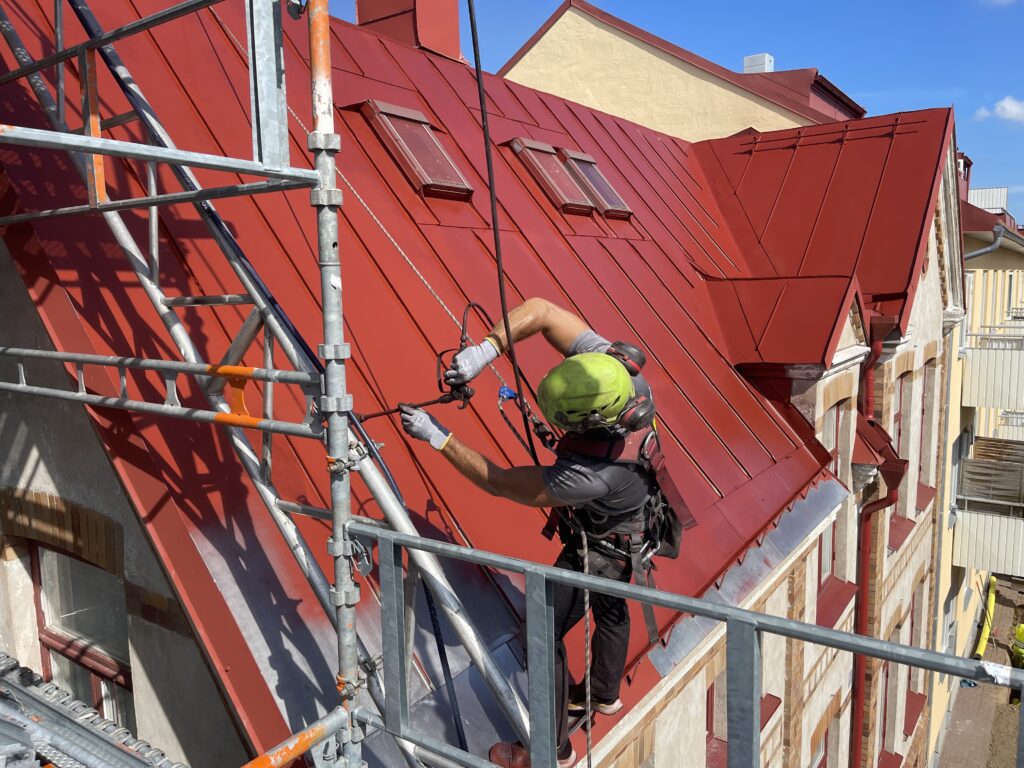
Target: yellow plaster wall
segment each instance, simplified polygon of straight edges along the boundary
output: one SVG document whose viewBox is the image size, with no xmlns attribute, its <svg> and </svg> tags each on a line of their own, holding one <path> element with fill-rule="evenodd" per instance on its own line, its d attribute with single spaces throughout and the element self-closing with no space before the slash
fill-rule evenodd
<svg viewBox="0 0 1024 768">
<path fill-rule="evenodd" d="M 963 381 L 963 360 L 959 353 L 965 326 L 959 323 L 952 331 L 948 339 L 946 354 L 949 368 L 949 395 L 948 426 L 945 436 L 943 475 L 946 481 L 941 486 L 937 510 L 938 559 L 940 566 L 937 571 L 937 589 L 935 609 L 935 626 L 933 649 L 940 651 L 946 650 L 946 638 L 943 625 L 945 599 L 950 589 L 953 539 L 953 530 L 948 525 L 948 511 L 952 503 L 953 444 L 964 429 L 970 425 L 973 415 L 970 410 L 957 407 L 961 400 Z M 963 589 L 954 597 L 956 634 L 954 649 L 960 656 L 969 653 L 973 625 L 981 602 L 981 591 L 975 587 L 984 579 L 980 572 L 968 570 L 963 587 L 973 587 L 971 599 L 964 605 Z M 945 724 L 945 717 L 953 702 L 954 686 L 959 682 L 947 676 L 934 675 L 930 705 L 929 754 L 936 752 Z"/>
<path fill-rule="evenodd" d="M 811 121 L 716 77 L 571 7 L 536 43 L 506 75 L 508 79 L 539 90 L 545 91 L 691 141 L 730 135 L 751 126 L 764 131 L 808 125 Z"/>
</svg>

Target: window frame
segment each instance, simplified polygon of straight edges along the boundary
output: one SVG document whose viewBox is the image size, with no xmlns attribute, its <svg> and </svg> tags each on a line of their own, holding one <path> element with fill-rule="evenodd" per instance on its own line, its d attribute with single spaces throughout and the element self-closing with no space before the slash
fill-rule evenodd
<svg viewBox="0 0 1024 768">
<path fill-rule="evenodd" d="M 843 413 L 846 401 L 845 400 L 835 404 L 823 413 L 823 421 L 822 438 L 826 437 L 825 418 L 830 414 L 834 414 L 834 423 L 831 430 L 831 435 L 833 439 L 833 448 L 829 449 L 822 439 L 822 445 L 828 450 L 832 458 L 828 468 L 838 479 L 840 476 L 840 468 L 841 446 L 840 444 Z"/>
<path fill-rule="evenodd" d="M 473 188 L 436 135 L 438 131 L 424 114 L 415 110 L 371 99 L 360 103 L 359 109 L 394 160 L 415 189 L 424 196 L 456 200 L 469 200 L 473 194 Z M 394 119 L 418 123 L 425 127 L 435 146 L 460 180 L 455 182 L 432 177 L 395 127 Z"/>
<path fill-rule="evenodd" d="M 818 747 L 812 754 L 810 764 L 810 768 L 826 768 L 828 759 L 829 735 L 829 728 L 826 728 Z"/>
<path fill-rule="evenodd" d="M 614 187 L 598 166 L 596 159 L 587 154 L 564 148 L 559 147 L 556 154 L 568 171 L 593 204 L 595 209 L 603 216 L 608 219 L 629 220 L 634 213 L 627 205 L 621 194 Z M 622 204 L 621 206 L 607 200 L 579 167 L 578 163 L 584 163 L 592 165 L 601 178 Z"/>
<path fill-rule="evenodd" d="M 913 404 L 906 402 L 905 398 L 912 395 L 912 372 L 908 371 L 896 378 L 895 397 L 895 408 L 893 416 L 893 422 L 896 453 L 901 458 L 908 458 L 904 454 L 904 440 L 907 430 L 904 424 L 904 411 L 905 407 Z M 908 394 L 908 384 L 911 384 Z"/>
<path fill-rule="evenodd" d="M 883 683 L 882 688 L 882 705 L 881 712 L 880 745 L 882 751 L 891 751 L 887 742 L 888 732 L 888 726 L 890 682 L 890 665 L 888 660 L 884 660 L 882 666 L 882 670 L 881 679 Z"/>
<path fill-rule="evenodd" d="M 529 172 L 531 177 L 537 182 L 551 202 L 564 214 L 589 216 L 595 209 L 594 202 L 559 156 L 557 149 L 552 145 L 522 137 L 515 137 L 507 143 Z M 556 162 L 565 172 L 567 178 L 580 194 L 574 201 L 568 198 L 536 157 L 534 153 L 541 153 L 552 156 Z"/>
<path fill-rule="evenodd" d="M 836 526 L 837 520 L 833 519 L 829 525 L 825 528 L 819 536 L 817 541 L 818 561 L 818 591 L 820 592 L 828 582 L 830 578 L 835 576 L 836 542 Z M 829 537 L 830 541 L 830 550 L 828 560 L 829 566 L 827 574 L 824 569 L 823 546 L 825 541 L 826 533 Z"/>
<path fill-rule="evenodd" d="M 134 708 L 132 675 L 129 662 L 114 657 L 48 624 L 43 605 L 42 561 L 41 550 L 46 549 L 58 555 L 82 562 L 94 568 L 98 567 L 67 552 L 30 541 L 28 545 L 33 596 L 40 653 L 42 677 L 48 682 L 53 680 L 54 672 L 51 654 L 58 655 L 84 670 L 89 676 L 91 700 L 87 703 L 105 717 L 112 719 L 127 727 L 120 719 L 109 716 L 119 714 L 108 711 L 104 704 L 104 683 L 118 686 L 128 694 Z M 134 710 L 130 717 L 134 721 Z"/>
</svg>

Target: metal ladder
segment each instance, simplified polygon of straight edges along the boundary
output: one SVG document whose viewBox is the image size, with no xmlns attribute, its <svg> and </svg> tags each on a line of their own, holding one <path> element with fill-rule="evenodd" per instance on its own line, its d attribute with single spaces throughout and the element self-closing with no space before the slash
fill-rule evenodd
<svg viewBox="0 0 1024 768">
<path fill-rule="evenodd" d="M 178 150 L 111 43 L 222 1 L 190 0 L 107 32 L 102 30 L 85 0 L 54 0 L 56 53 L 36 61 L 30 57 L 5 10 L 0 6 L 0 31 L 19 67 L 0 77 L 0 85 L 26 77 L 54 130 L 3 126 L 0 143 L 66 150 L 89 190 L 89 204 L 0 218 L 0 225 L 86 213 L 101 214 L 128 261 L 136 278 L 180 352 L 184 362 L 7 348 L 0 348 L 0 356 L 18 361 L 19 381 L 0 383 L 0 390 L 219 424 L 225 428 L 235 453 L 337 632 L 343 700 L 352 701 L 363 670 L 369 692 L 380 712 L 385 708 L 382 676 L 352 628 L 359 591 L 352 574 L 353 544 L 343 529 L 349 518 L 349 475 L 357 470 L 395 532 L 417 534 L 374 445 L 357 422 L 350 424 L 351 397 L 345 392 L 344 365 L 350 351 L 342 336 L 340 265 L 337 244 L 337 210 L 342 199 L 335 178 L 334 155 L 340 145 L 333 124 L 329 45 L 315 46 L 330 34 L 326 0 L 308 1 L 315 126 L 308 139 L 316 170 L 294 168 L 289 165 L 288 105 L 285 98 L 280 7 L 276 0 L 246 0 L 253 138 L 252 161 Z M 317 212 L 325 342 L 319 349 L 323 364 L 288 319 L 210 201 L 218 198 L 272 192 L 308 186 Z M 235 294 L 169 297 L 159 283 L 159 206 L 192 203 L 244 290 Z M 412 559 L 519 737 L 528 739 L 528 711 L 495 662 L 433 554 L 416 549 Z M 330 455 L 332 510 L 283 499 L 272 481 L 274 434 L 325 440 Z M 182 307 L 252 306 L 220 362 L 204 362 L 178 312 Z M 144 159 L 147 164 L 147 196 L 127 200 L 109 201 L 98 155 Z M 329 584 L 292 517 L 299 513 L 333 522 L 329 551 L 335 562 L 334 585 Z M 35 357 L 55 360 L 76 368 L 77 391 L 35 386 L 26 379 L 24 362 Z M 83 96 L 83 130 L 73 134 L 65 123 L 64 62 L 77 57 Z M 105 120 L 99 115 L 96 79 L 99 59 L 130 103 L 131 111 Z M 308 418 L 298 423 L 274 418 L 274 385 L 298 386 L 306 398 Z M 127 371 L 156 371 L 164 382 L 163 402 L 135 401 L 128 396 Z M 240 386 L 248 380 L 262 384 L 263 406 L 260 417 L 245 415 L 225 393 L 226 385 Z M 262 176 L 264 181 L 202 189 L 191 166 Z M 86 367 L 115 371 L 120 385 L 116 398 L 92 394 L 86 388 Z M 118 214 L 119 209 L 147 208 L 149 242 L 143 250 Z M 182 375 L 194 377 L 210 405 L 204 410 L 181 407 L 176 382 Z M 102 138 L 102 130 L 139 120 L 151 144 L 138 144 Z M 90 39 L 69 49 L 63 46 L 63 5 L 66 1 Z M 168 163 L 183 190 L 161 193 L 156 183 L 156 163 Z M 409 761 L 445 762 L 436 753 L 397 739 Z M 242 368 L 237 364 L 262 335 L 262 368 Z M 39 72 L 57 67 L 57 100 Z M 273 364 L 276 344 L 295 370 L 279 370 Z M 258 454 L 244 430 L 260 430 L 262 440 Z M 349 758 L 359 752 L 357 739 L 344 745 Z"/>
</svg>

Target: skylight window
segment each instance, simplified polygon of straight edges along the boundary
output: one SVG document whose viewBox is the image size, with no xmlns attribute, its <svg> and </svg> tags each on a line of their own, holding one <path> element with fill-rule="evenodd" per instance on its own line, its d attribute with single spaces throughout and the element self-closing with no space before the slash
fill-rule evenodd
<svg viewBox="0 0 1024 768">
<path fill-rule="evenodd" d="M 472 196 L 473 190 L 438 140 L 432 127 L 426 117 L 418 111 L 370 100 L 361 105 L 361 111 L 416 190 L 427 196 L 465 200 Z"/>
<path fill-rule="evenodd" d="M 588 155 L 559 147 L 558 155 L 578 185 L 584 190 L 599 212 L 607 218 L 628 219 L 633 213 L 608 181 L 598 167 L 594 158 Z"/>
<path fill-rule="evenodd" d="M 555 148 L 551 145 L 523 138 L 515 138 L 509 144 L 524 163 L 534 178 L 552 201 L 562 212 L 587 215 L 594 209 L 594 205 L 581 187 L 570 174 L 566 167 L 559 159 Z"/>
</svg>

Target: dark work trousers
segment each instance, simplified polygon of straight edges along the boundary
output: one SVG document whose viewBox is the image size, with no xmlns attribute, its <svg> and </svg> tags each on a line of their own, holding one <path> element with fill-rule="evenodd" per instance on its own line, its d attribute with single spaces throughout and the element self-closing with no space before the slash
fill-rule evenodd
<svg viewBox="0 0 1024 768">
<path fill-rule="evenodd" d="M 604 701 L 613 701 L 617 699 L 626 661 L 630 631 L 630 617 L 625 600 L 590 591 L 590 604 L 593 614 L 591 679 L 592 697 Z M 569 678 L 564 637 L 584 616 L 584 590 L 557 583 L 553 588 L 555 647 L 555 706 L 558 746 L 564 745 L 568 739 L 568 694 Z M 630 563 L 590 549 L 589 556 L 589 574 L 629 583 L 633 571 Z M 571 544 L 564 547 L 554 565 L 560 568 L 583 572 L 582 554 Z"/>
</svg>

